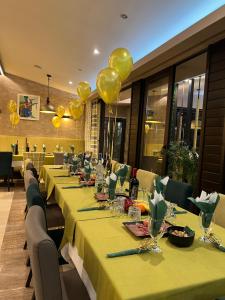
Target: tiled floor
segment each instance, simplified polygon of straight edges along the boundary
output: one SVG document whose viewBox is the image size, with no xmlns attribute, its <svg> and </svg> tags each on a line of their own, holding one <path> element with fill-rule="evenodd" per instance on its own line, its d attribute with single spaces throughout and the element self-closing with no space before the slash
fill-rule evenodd
<svg viewBox="0 0 225 300">
<path fill-rule="evenodd" d="M 9 192 L 0 193 L 0 238 L 2 235 L 5 227 L 5 232 L 0 253 L 0 300 L 31 300 L 33 288 L 24 288 L 29 269 L 25 264 L 27 256 L 27 251 L 23 249 L 24 239 L 25 241 L 24 232 L 24 217 L 25 197 L 25 193 L 22 185 L 14 187 L 14 193 Z M 7 225 L 5 225 L 7 221 Z"/>
</svg>

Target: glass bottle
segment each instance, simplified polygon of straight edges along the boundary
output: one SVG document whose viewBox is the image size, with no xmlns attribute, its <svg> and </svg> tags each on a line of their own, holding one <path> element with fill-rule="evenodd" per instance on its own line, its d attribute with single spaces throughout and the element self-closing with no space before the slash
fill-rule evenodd
<svg viewBox="0 0 225 300">
<path fill-rule="evenodd" d="M 132 171 L 132 176 L 129 183 L 129 195 L 132 200 L 136 200 L 138 198 L 138 194 L 139 182 L 137 178 L 136 179 L 137 168 L 133 168 Z"/>
</svg>

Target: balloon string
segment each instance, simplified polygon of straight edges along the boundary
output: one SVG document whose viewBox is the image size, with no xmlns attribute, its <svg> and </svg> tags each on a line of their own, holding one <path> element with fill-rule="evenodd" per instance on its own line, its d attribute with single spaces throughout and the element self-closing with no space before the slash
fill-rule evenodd
<svg viewBox="0 0 225 300">
<path fill-rule="evenodd" d="M 108 109 L 108 123 L 107 134 L 107 138 L 106 153 L 106 157 L 107 159 L 110 155 L 109 151 L 110 147 L 109 145 L 110 143 L 110 130 L 111 114 L 111 108 L 109 104 Z"/>
<path fill-rule="evenodd" d="M 116 128 L 117 114 L 117 104 L 116 104 L 115 119 L 114 120 L 113 133 L 112 140 L 111 151 L 111 155 L 110 159 L 112 160 L 113 156 L 114 144 L 114 139 Z"/>
</svg>

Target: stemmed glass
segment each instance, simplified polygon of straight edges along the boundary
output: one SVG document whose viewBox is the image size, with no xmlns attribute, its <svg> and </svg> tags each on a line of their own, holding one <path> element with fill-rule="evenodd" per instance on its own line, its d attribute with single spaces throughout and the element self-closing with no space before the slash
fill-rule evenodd
<svg viewBox="0 0 225 300">
<path fill-rule="evenodd" d="M 200 238 L 200 241 L 206 243 L 210 243 L 210 239 L 209 238 L 210 234 L 212 231 L 213 223 L 215 223 L 215 218 L 213 215 L 213 219 L 212 216 L 212 214 L 204 213 L 206 212 L 201 211 L 199 215 L 200 226 L 203 232 L 203 234 Z M 208 224 L 207 219 L 210 219 L 208 218 L 212 218 L 210 224 Z"/>
<path fill-rule="evenodd" d="M 161 253 L 162 251 L 159 245 L 158 246 L 158 242 L 165 232 L 162 228 L 164 228 L 164 226 L 162 226 L 163 223 L 162 220 L 157 220 L 150 217 L 149 228 L 149 233 L 151 237 L 152 240 L 151 251 L 155 253 Z M 160 226 L 160 227 L 159 231 L 157 228 Z M 161 227 L 160 225 L 161 224 Z"/>
</svg>

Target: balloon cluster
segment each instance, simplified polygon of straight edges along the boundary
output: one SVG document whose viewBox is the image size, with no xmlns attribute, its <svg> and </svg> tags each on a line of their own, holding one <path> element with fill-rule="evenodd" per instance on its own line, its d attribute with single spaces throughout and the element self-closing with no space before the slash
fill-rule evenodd
<svg viewBox="0 0 225 300">
<path fill-rule="evenodd" d="M 127 79 L 131 72 L 133 67 L 133 60 L 131 55 L 126 48 L 116 48 L 111 54 L 109 58 L 109 66 L 106 68 L 101 70 L 97 76 L 96 85 L 99 96 L 101 97 L 106 104 L 112 104 L 117 102 L 119 95 L 121 87 L 122 82 Z"/>
<path fill-rule="evenodd" d="M 86 104 L 87 100 L 91 93 L 91 88 L 89 83 L 85 81 L 79 83 L 77 89 L 77 93 L 80 98 L 76 99 L 72 99 L 69 103 L 69 110 L 70 114 L 74 120 L 78 120 L 83 115 L 84 109 L 84 104 Z"/>
<path fill-rule="evenodd" d="M 10 121 L 13 127 L 15 128 L 18 124 L 20 120 L 19 114 L 17 112 L 17 105 L 15 101 L 14 100 L 10 100 L 8 104 L 8 110 L 10 113 Z"/>
<path fill-rule="evenodd" d="M 55 128 L 59 128 L 61 126 L 62 118 L 65 112 L 65 110 L 64 106 L 60 105 L 57 108 L 56 112 L 57 116 L 54 116 L 52 119 L 52 123 Z"/>
</svg>

